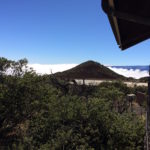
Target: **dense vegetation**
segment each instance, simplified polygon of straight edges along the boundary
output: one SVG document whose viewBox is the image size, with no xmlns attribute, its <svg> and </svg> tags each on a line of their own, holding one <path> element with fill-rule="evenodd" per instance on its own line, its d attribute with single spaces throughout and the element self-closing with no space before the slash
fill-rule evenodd
<svg viewBox="0 0 150 150">
<path fill-rule="evenodd" d="M 0 149 L 13 150 L 143 150 L 145 130 L 144 127 L 144 121 L 137 116 L 126 111 L 127 107 L 125 98 L 126 94 L 133 92 L 134 89 L 129 88 L 124 84 L 119 82 L 109 83 L 103 83 L 99 86 L 95 87 L 91 86 L 72 84 L 58 79 L 53 76 L 44 75 L 42 76 L 37 75 L 32 69 L 27 68 L 27 60 L 25 59 L 15 62 L 4 58 L 0 58 Z"/>
<path fill-rule="evenodd" d="M 148 80 L 148 77 L 142 77 L 144 78 L 140 78 L 139 81 L 142 82 L 146 82 L 147 84 Z"/>
<path fill-rule="evenodd" d="M 60 77 L 64 79 L 64 78 L 69 79 L 106 79 L 110 80 L 115 79 L 125 80 L 127 78 L 123 76 L 116 73 L 103 65 L 93 61 L 88 61 L 86 62 L 85 62 L 73 68 L 63 72 L 57 73 L 56 72 L 56 76 Z"/>
</svg>

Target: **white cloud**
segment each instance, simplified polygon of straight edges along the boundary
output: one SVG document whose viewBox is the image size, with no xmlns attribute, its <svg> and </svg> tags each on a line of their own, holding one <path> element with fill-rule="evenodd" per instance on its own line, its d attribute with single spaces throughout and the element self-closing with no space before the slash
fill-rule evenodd
<svg viewBox="0 0 150 150">
<path fill-rule="evenodd" d="M 144 70 L 146 71 L 142 71 L 138 69 L 134 70 L 132 69 L 128 69 L 130 70 L 121 68 L 107 67 L 110 69 L 119 74 L 123 75 L 127 77 L 132 77 L 138 79 L 142 77 L 144 77 L 148 76 L 148 71 Z"/>
<path fill-rule="evenodd" d="M 76 64 L 29 64 L 28 66 L 33 68 L 36 72 L 36 73 L 41 74 L 51 74 L 51 71 L 53 73 L 60 72 L 70 69 L 78 65 Z"/>
</svg>

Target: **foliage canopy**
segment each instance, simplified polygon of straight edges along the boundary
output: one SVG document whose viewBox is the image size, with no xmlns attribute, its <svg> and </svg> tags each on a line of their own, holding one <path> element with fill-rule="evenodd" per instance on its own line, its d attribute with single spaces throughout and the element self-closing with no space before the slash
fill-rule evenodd
<svg viewBox="0 0 150 150">
<path fill-rule="evenodd" d="M 27 59 L 20 60 L 17 62 L 9 60 L 5 58 L 0 58 L 0 71 L 1 73 L 0 92 L 0 145 L 3 149 L 22 150 L 20 149 L 29 150 L 33 150 L 37 149 L 42 150 L 50 150 L 48 149 L 57 150 L 77 150 L 113 150 L 115 149 L 120 150 L 124 149 L 125 150 L 142 150 L 144 143 L 144 122 L 136 115 L 125 112 L 122 108 L 124 108 L 124 97 L 131 90 L 122 83 L 104 83 L 97 87 L 81 85 L 72 85 L 63 81 L 59 80 L 53 76 L 45 75 L 41 76 L 36 74 L 27 67 Z M 13 74 L 9 75 L 5 73 L 10 67 L 13 68 Z"/>
</svg>

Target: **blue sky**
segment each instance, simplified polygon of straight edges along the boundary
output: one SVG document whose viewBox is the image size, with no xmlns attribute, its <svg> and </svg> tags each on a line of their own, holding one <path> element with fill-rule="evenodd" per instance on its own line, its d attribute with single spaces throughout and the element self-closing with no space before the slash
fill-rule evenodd
<svg viewBox="0 0 150 150">
<path fill-rule="evenodd" d="M 99 62 L 103 64 L 116 65 L 146 65 L 150 63 L 150 39 L 133 47 L 125 51 L 121 51 L 116 43 L 115 39 L 108 21 L 107 17 L 101 9 L 101 0 L 0 0 L 0 19 L 1 17 L 0 26 L 0 56 L 15 60 L 23 58 L 27 58 L 29 61 L 29 63 L 52 64 L 68 64 L 72 63 L 77 64 L 89 60 L 94 60 Z"/>
</svg>

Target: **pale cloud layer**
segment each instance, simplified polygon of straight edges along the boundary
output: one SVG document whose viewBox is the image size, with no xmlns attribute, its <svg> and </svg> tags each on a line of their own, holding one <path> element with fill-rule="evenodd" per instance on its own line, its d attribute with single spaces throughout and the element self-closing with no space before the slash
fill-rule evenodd
<svg viewBox="0 0 150 150">
<path fill-rule="evenodd" d="M 146 71 L 142 71 L 138 69 L 134 70 L 132 69 L 128 69 L 130 70 L 121 68 L 107 67 L 117 73 L 122 75 L 126 77 L 132 77 L 137 79 L 148 76 L 148 71 L 144 70 Z"/>
<path fill-rule="evenodd" d="M 79 64 L 51 64 L 53 65 L 49 64 L 29 64 L 28 66 L 33 68 L 36 72 L 36 73 L 41 74 L 51 74 L 51 72 L 53 73 L 60 72 L 70 69 L 78 65 Z M 131 69 L 130 70 L 121 68 L 107 67 L 110 69 L 119 74 L 123 75 L 127 77 L 132 77 L 137 79 L 143 77 L 148 76 L 148 72 L 146 71 L 141 71 L 138 69 L 135 70 Z"/>
<path fill-rule="evenodd" d="M 60 72 L 70 69 L 78 65 L 76 64 L 51 64 L 53 65 L 49 64 L 29 64 L 28 66 L 33 68 L 36 72 L 36 73 L 41 74 L 49 74 L 53 73 Z"/>
</svg>

